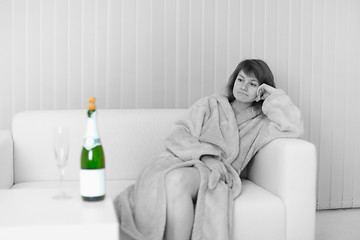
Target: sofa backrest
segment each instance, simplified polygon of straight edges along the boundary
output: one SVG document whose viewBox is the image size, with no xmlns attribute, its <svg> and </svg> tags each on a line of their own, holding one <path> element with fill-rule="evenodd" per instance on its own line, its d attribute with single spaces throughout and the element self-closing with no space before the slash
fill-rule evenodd
<svg viewBox="0 0 360 240">
<path fill-rule="evenodd" d="M 99 133 L 105 154 L 106 176 L 108 180 L 135 179 L 144 165 L 164 150 L 164 140 L 171 131 L 174 122 L 182 116 L 186 110 L 182 109 L 125 109 L 103 110 L 99 109 L 97 114 Z M 52 142 L 52 128 L 59 125 L 70 127 L 70 147 L 69 160 L 65 172 L 65 180 L 79 180 L 80 158 L 87 119 L 87 110 L 53 110 L 49 111 L 31 111 L 19 113 L 14 116 L 12 124 L 12 130 L 14 145 L 14 173 L 15 183 L 33 181 L 55 181 L 59 179 L 59 172 L 55 163 Z"/>
</svg>

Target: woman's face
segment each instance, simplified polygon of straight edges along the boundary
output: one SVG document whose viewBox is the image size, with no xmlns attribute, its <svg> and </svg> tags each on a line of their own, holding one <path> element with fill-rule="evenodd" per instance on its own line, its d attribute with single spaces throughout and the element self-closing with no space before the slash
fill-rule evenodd
<svg viewBox="0 0 360 240">
<path fill-rule="evenodd" d="M 257 95 L 257 90 L 259 86 L 259 83 L 255 76 L 252 74 L 247 75 L 241 70 L 238 75 L 235 81 L 233 89 L 233 94 L 236 100 L 243 103 L 252 103 L 254 102 Z"/>
</svg>

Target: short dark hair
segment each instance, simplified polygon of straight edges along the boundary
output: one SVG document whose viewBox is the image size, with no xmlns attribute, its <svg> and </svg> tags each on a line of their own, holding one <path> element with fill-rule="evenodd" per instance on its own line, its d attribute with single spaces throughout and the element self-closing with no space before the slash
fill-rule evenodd
<svg viewBox="0 0 360 240">
<path fill-rule="evenodd" d="M 229 78 L 228 83 L 226 87 L 227 95 L 229 102 L 234 102 L 235 98 L 233 94 L 233 89 L 235 81 L 240 71 L 243 70 L 244 73 L 249 76 L 254 76 L 259 81 L 259 85 L 263 84 L 264 83 L 273 87 L 276 88 L 273 75 L 272 72 L 269 67 L 263 60 L 257 59 L 248 59 L 241 61 L 237 66 L 234 71 Z"/>
</svg>

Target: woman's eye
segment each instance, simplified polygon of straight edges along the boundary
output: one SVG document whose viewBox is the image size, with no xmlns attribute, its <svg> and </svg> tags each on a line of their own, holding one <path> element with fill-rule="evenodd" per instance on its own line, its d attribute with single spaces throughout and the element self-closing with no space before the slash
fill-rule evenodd
<svg viewBox="0 0 360 240">
<path fill-rule="evenodd" d="M 256 87 L 257 87 L 257 84 L 253 83 L 251 83 L 251 86 Z"/>
<path fill-rule="evenodd" d="M 240 78 L 238 79 L 241 83 L 242 82 L 245 80 Z"/>
</svg>

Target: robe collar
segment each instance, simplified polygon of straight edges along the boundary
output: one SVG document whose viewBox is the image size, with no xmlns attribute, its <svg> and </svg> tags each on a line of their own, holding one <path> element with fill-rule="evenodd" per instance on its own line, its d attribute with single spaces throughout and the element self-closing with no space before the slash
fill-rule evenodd
<svg viewBox="0 0 360 240">
<path fill-rule="evenodd" d="M 260 106 L 258 106 L 254 105 L 249 107 L 244 110 L 239 110 L 234 103 L 235 103 L 235 101 L 231 103 L 231 106 L 234 112 L 236 120 L 238 125 L 240 125 L 256 117 L 261 114 L 262 111 Z"/>
</svg>

